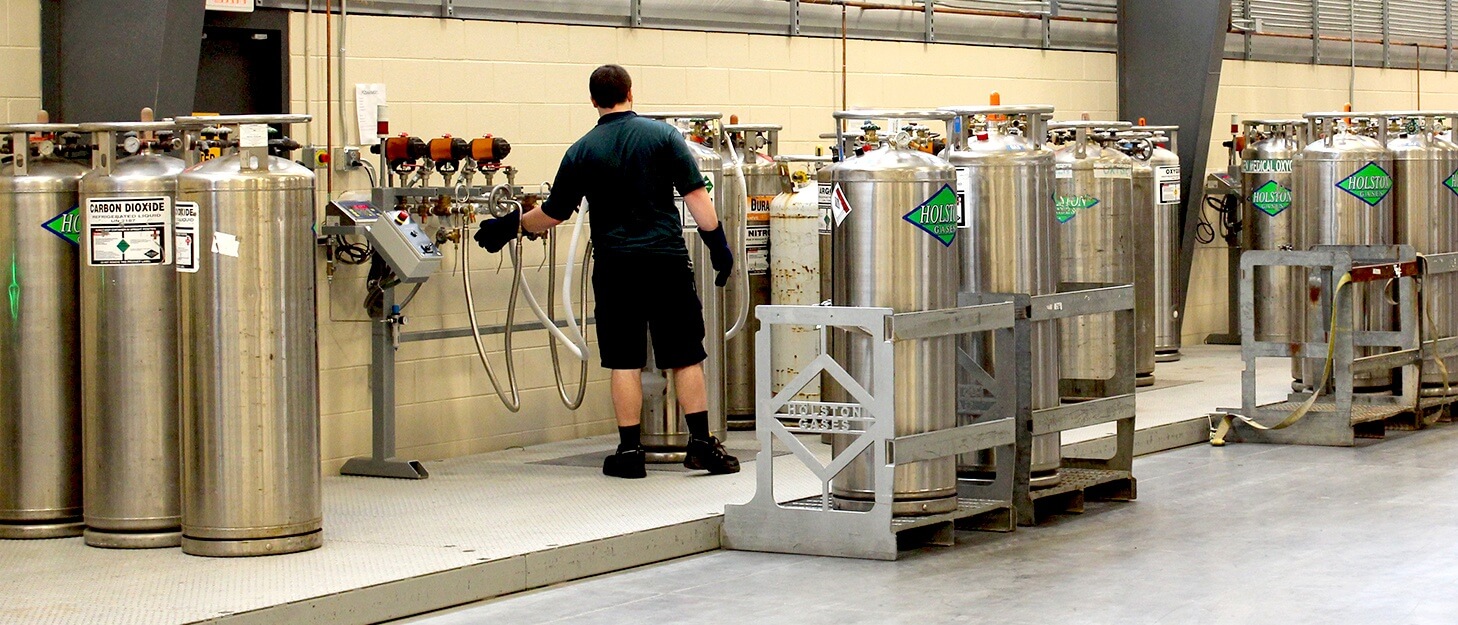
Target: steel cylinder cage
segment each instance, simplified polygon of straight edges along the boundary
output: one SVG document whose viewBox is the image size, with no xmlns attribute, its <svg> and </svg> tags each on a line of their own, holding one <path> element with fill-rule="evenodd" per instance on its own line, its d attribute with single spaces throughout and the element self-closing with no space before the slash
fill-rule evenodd
<svg viewBox="0 0 1458 625">
<path fill-rule="evenodd" d="M 860 39 L 1010 46 L 1112 52 L 1116 47 L 1115 21 L 1117 0 L 533 0 L 386 0 L 349 3 L 349 14 L 364 14 L 547 23 L 738 33 L 825 37 L 841 37 L 843 8 L 847 37 Z M 258 7 L 306 10 L 310 0 L 258 0 Z M 320 11 L 324 2 L 315 0 L 312 6 Z"/>
<path fill-rule="evenodd" d="M 1068 509 L 1081 509 L 1083 491 L 1099 488 L 1115 500 L 1133 500 L 1136 487 L 1132 472 L 1134 427 L 1133 286 L 1065 283 L 1059 293 L 1039 296 L 987 293 L 959 293 L 957 308 L 898 314 L 889 308 L 772 305 L 756 307 L 759 329 L 755 357 L 757 457 L 756 493 L 747 504 L 726 506 L 724 525 L 725 546 L 732 549 L 895 560 L 898 532 L 921 528 L 934 531 L 932 543 L 951 544 L 953 528 L 1005 531 L 1038 522 L 1034 501 L 1051 496 L 1074 496 L 1078 502 Z M 976 420 L 956 427 L 897 437 L 894 428 L 894 348 L 896 342 L 984 332 L 995 335 L 994 376 L 968 357 L 958 355 L 958 366 L 970 369 L 989 396 L 978 403 Z M 1031 408 L 1031 324 L 1094 314 L 1114 314 L 1119 322 L 1118 388 L 1101 399 L 1037 410 Z M 895 466 L 985 449 L 1010 448 L 1012 453 L 997 453 L 995 478 L 986 483 L 958 480 L 958 508 L 955 512 L 920 516 L 892 516 Z M 1064 458 L 1063 466 L 1080 477 L 1038 492 L 1030 489 L 1032 436 L 1106 423 L 1116 423 L 1115 453 L 1106 459 Z M 777 391 L 772 387 L 772 328 L 777 325 L 820 327 L 822 353 Z M 832 504 L 831 483 L 861 453 L 872 453 L 874 504 L 866 511 L 837 510 Z M 833 327 L 873 337 L 871 379 L 857 381 L 824 348 L 826 331 Z M 775 442 L 783 446 L 821 482 L 821 495 L 784 503 L 775 496 Z M 843 387 L 854 401 L 843 404 L 795 401 L 797 393 L 824 372 Z M 822 462 L 795 434 L 854 434 L 857 440 L 828 462 Z"/>
</svg>

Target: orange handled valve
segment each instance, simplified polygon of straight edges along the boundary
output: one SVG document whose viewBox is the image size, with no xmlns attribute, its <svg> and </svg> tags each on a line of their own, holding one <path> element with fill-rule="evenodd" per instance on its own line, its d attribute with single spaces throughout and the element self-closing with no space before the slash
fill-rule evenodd
<svg viewBox="0 0 1458 625">
<path fill-rule="evenodd" d="M 434 163 L 437 169 L 444 173 L 452 173 L 458 170 L 459 162 L 470 155 L 470 147 L 465 140 L 445 135 L 444 137 L 432 139 L 428 142 L 427 147 L 429 157 Z"/>
<path fill-rule="evenodd" d="M 473 139 L 469 145 L 470 157 L 482 166 L 493 166 L 500 163 L 511 151 L 511 144 L 504 139 L 495 137 L 489 134 L 479 138 Z"/>
<path fill-rule="evenodd" d="M 397 168 L 402 165 L 414 162 L 428 154 L 428 149 L 426 144 L 422 139 L 404 134 L 396 137 L 387 137 L 383 143 L 384 156 L 391 168 Z M 379 148 L 373 148 L 378 152 Z"/>
</svg>

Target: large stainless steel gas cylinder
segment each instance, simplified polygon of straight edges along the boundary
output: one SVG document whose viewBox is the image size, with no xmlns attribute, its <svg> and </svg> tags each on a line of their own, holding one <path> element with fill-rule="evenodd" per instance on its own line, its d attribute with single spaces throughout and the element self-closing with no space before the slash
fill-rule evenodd
<svg viewBox="0 0 1458 625">
<path fill-rule="evenodd" d="M 1039 295 L 1056 294 L 1059 282 L 1059 232 L 1053 204 L 1055 185 L 1053 151 L 1045 147 L 1041 139 L 1045 134 L 1043 115 L 1053 113 L 1052 106 L 983 106 L 948 108 L 960 117 L 960 131 L 944 155 L 956 170 L 963 211 L 957 244 L 960 249 L 960 291 L 985 293 Z M 1058 326 L 1042 322 L 1031 327 L 1031 409 L 1036 410 L 1059 406 Z M 1061 455 L 1059 433 L 1034 436 L 1032 454 L 1032 486 L 1043 487 L 1057 484 Z M 995 375 L 993 343 L 978 334 L 958 338 L 967 352 L 989 372 Z M 986 477 L 994 469 L 992 451 L 959 457 L 959 473 L 972 478 Z M 959 368 L 959 389 L 981 392 L 971 387 L 976 376 Z"/>
<path fill-rule="evenodd" d="M 1055 153 L 1056 186 L 1055 211 L 1060 233 L 1060 276 L 1063 283 L 1133 284 L 1134 280 L 1133 202 L 1132 161 L 1127 155 L 1100 143 L 1108 140 L 1107 132 L 1128 129 L 1128 122 L 1079 122 L 1054 122 L 1050 127 L 1062 130 L 1067 139 Z M 1081 316 L 1060 321 L 1060 341 L 1061 393 L 1066 397 L 1098 397 L 1107 395 L 1106 382 L 1116 376 L 1116 315 Z"/>
<path fill-rule="evenodd" d="M 900 134 L 887 143 L 868 136 L 868 150 L 829 167 L 831 183 L 842 218 L 833 231 L 833 303 L 838 306 L 887 307 L 898 313 L 956 308 L 958 285 L 955 170 L 942 158 L 907 145 L 907 136 Z M 894 392 L 895 434 L 900 436 L 953 427 L 956 423 L 956 337 L 896 342 L 894 347 L 895 377 Z M 955 509 L 957 488 L 954 457 L 900 465 L 895 468 L 893 514 L 939 513 Z M 865 452 L 835 478 L 832 489 L 840 505 L 847 508 L 865 507 L 873 497 L 873 461 Z M 872 346 L 868 336 L 841 331 L 836 356 L 853 378 L 863 381 L 873 379 Z M 935 113 L 885 113 L 858 111 L 836 113 L 838 119 L 862 119 L 872 116 L 906 119 L 945 118 Z M 833 436 L 833 452 L 838 453 L 852 442 L 852 436 Z"/>
<path fill-rule="evenodd" d="M 182 159 L 166 154 L 170 139 L 159 139 L 152 133 L 173 131 L 170 121 L 81 125 L 96 138 L 92 170 L 80 182 L 82 224 L 80 285 L 81 289 L 84 495 L 87 545 L 115 548 L 150 548 L 176 546 L 180 540 L 178 338 L 177 270 L 174 263 L 173 216 L 177 177 L 184 168 Z M 119 158 L 118 142 L 123 134 L 134 135 L 125 141 L 135 154 Z"/>
<path fill-rule="evenodd" d="M 1384 118 L 1352 113 L 1307 113 L 1306 119 L 1321 122 L 1312 126 L 1314 141 L 1304 148 L 1294 168 L 1295 249 L 1307 250 L 1319 245 L 1391 245 L 1394 241 L 1392 154 L 1386 147 L 1386 126 Z M 1396 313 L 1386 299 L 1381 282 L 1350 286 L 1353 296 L 1354 330 L 1392 330 Z M 1319 303 L 1310 303 L 1306 289 L 1297 288 L 1293 297 L 1300 335 L 1312 341 L 1324 341 L 1327 331 Z M 1384 390 L 1392 385 L 1393 377 L 1390 371 L 1357 374 L 1352 381 L 1355 388 L 1366 390 Z M 1306 359 L 1301 378 L 1309 385 L 1318 384 L 1323 365 L 1322 359 Z M 1354 353 L 1359 357 L 1392 350 L 1388 348 L 1356 347 Z M 1294 267 L 1292 275 L 1296 285 L 1307 283 L 1307 271 Z"/>
<path fill-rule="evenodd" d="M 719 151 L 725 165 L 725 203 L 748 203 L 743 212 L 744 220 L 731 229 L 736 237 L 742 237 L 743 257 L 738 259 L 747 275 L 747 292 L 743 280 L 730 280 L 725 299 L 733 306 L 747 306 L 748 315 L 741 332 L 727 341 L 725 361 L 726 388 L 725 405 L 727 424 L 732 429 L 753 429 L 755 416 L 754 375 L 754 334 L 760 326 L 753 315 L 753 307 L 770 303 L 770 204 L 782 190 L 781 176 L 774 158 L 778 150 L 778 132 L 783 128 L 777 125 L 729 124 L 724 127 L 726 140 Z M 742 211 L 731 211 L 737 215 Z"/>
<path fill-rule="evenodd" d="M 1411 245 L 1418 254 L 1438 254 L 1458 251 L 1458 155 L 1458 145 L 1438 136 L 1445 115 L 1433 113 L 1389 113 L 1394 124 L 1387 147 L 1393 153 L 1393 208 L 1395 219 L 1394 243 Z M 1458 276 L 1449 273 L 1429 276 L 1423 283 L 1424 316 L 1432 322 L 1421 329 L 1424 338 L 1438 338 L 1458 335 Z M 1442 394 L 1446 376 L 1436 365 L 1428 364 L 1423 367 L 1421 383 L 1431 388 L 1427 393 Z M 1444 359 L 1449 393 L 1458 393 L 1458 356 Z M 1437 332 L 1434 336 L 1428 337 L 1429 330 Z"/>
<path fill-rule="evenodd" d="M 1156 244 L 1155 222 L 1158 214 L 1156 172 L 1153 160 L 1154 150 L 1152 133 L 1131 131 L 1119 134 L 1118 149 L 1130 157 L 1133 189 L 1132 204 L 1132 227 L 1131 234 L 1134 253 L 1135 341 L 1136 386 L 1153 385 L 1155 364 L 1156 276 L 1155 272 Z"/>
<path fill-rule="evenodd" d="M 1244 120 L 1242 124 L 1245 146 L 1241 153 L 1242 225 L 1242 250 L 1274 250 L 1293 249 L 1293 189 L 1293 160 L 1300 151 L 1299 135 L 1305 125 L 1304 120 Z M 1255 274 L 1253 319 L 1255 330 L 1255 340 L 1288 343 L 1296 340 L 1292 332 L 1291 303 L 1296 296 L 1291 281 L 1291 269 L 1286 267 L 1258 267 Z M 1293 360 L 1293 377 L 1300 378 L 1299 363 Z"/>
<path fill-rule="evenodd" d="M 1137 270 L 1152 274 L 1153 294 L 1153 307 L 1150 319 L 1154 358 L 1155 362 L 1170 362 L 1179 360 L 1180 340 L 1180 277 L 1177 269 L 1181 259 L 1180 247 L 1182 234 L 1180 216 L 1182 206 L 1181 173 L 1177 142 L 1178 126 L 1135 126 L 1132 131 L 1151 133 L 1152 152 L 1146 160 L 1152 171 L 1152 185 L 1148 192 L 1153 196 L 1154 210 L 1153 220 L 1150 225 L 1153 246 L 1151 267 L 1136 266 Z M 1136 230 L 1146 227 L 1136 221 Z"/>
<path fill-rule="evenodd" d="M 796 170 L 789 174 L 783 184 L 785 190 L 774 198 L 769 207 L 771 247 L 775 251 L 770 257 L 771 303 L 775 305 L 818 305 L 821 301 L 820 284 L 818 183 L 806 171 Z M 772 391 L 777 392 L 802 371 L 819 353 L 819 333 L 815 327 L 788 325 L 776 325 L 771 328 L 773 349 L 771 355 Z M 795 399 L 804 401 L 819 401 L 821 384 L 818 379 L 809 383 Z M 783 163 L 829 160 L 822 157 L 793 157 L 776 157 Z"/>
<path fill-rule="evenodd" d="M 715 276 L 706 247 L 699 241 L 695 219 L 679 199 L 684 238 L 694 270 L 696 289 L 702 301 L 705 329 L 704 346 L 707 356 L 703 364 L 710 433 L 722 439 L 725 435 L 725 335 L 735 320 L 726 306 L 728 302 L 723 289 L 715 286 Z M 682 409 L 670 382 L 671 372 L 655 368 L 650 340 L 649 361 L 643 373 L 642 441 L 649 462 L 679 462 L 683 460 L 689 434 Z M 723 140 L 719 113 L 646 113 L 644 117 L 664 120 L 674 124 L 684 132 L 686 142 L 709 186 L 722 224 L 732 233 L 735 225 L 744 223 L 744 204 L 729 202 L 724 193 L 723 161 L 716 150 Z M 735 280 L 742 269 L 742 259 L 736 259 Z"/>
<path fill-rule="evenodd" d="M 82 534 L 78 293 L 77 282 L 77 183 L 87 169 L 79 164 L 50 155 L 55 135 L 75 132 L 76 126 L 53 124 L 0 125 L 0 135 L 11 140 L 11 161 L 0 167 L 0 278 L 6 288 L 5 313 L 0 315 L 0 539 L 51 538 Z"/>
<path fill-rule="evenodd" d="M 181 275 L 183 400 L 183 552 L 203 556 L 253 556 L 301 551 L 322 545 L 322 509 L 320 485 L 319 403 L 314 260 L 314 174 L 291 160 L 268 155 L 266 124 L 307 123 L 309 115 L 179 118 L 185 126 L 222 125 L 237 128 L 240 146 L 236 151 L 188 168 L 178 179 L 178 200 L 196 203 L 195 271 Z"/>
</svg>

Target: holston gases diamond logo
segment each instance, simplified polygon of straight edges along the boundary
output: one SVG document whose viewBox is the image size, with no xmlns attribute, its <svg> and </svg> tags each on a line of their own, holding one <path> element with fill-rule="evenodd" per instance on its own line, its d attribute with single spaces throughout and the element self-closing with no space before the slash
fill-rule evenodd
<svg viewBox="0 0 1458 625">
<path fill-rule="evenodd" d="M 1262 212 L 1272 217 L 1276 216 L 1291 206 L 1292 202 L 1292 192 L 1274 180 L 1270 180 L 1256 189 L 1249 198 L 1252 205 Z"/>
<path fill-rule="evenodd" d="M 1443 184 L 1446 187 L 1456 194 L 1458 194 L 1458 170 L 1455 170 L 1452 175 L 1445 180 Z"/>
<path fill-rule="evenodd" d="M 42 224 L 44 229 L 74 244 L 79 245 L 80 231 L 80 207 L 76 206 L 67 211 L 61 213 Z"/>
<path fill-rule="evenodd" d="M 1370 162 L 1345 179 L 1335 185 L 1370 206 L 1375 206 L 1383 200 L 1390 192 L 1393 184 L 1390 174 L 1374 162 Z"/>
<path fill-rule="evenodd" d="M 960 202 L 957 194 L 951 186 L 945 184 L 935 194 L 902 218 L 917 226 L 934 237 L 946 247 L 950 247 L 955 240 Z"/>
<path fill-rule="evenodd" d="M 1074 196 L 1055 196 L 1055 209 L 1056 217 L 1059 223 L 1066 223 L 1075 217 L 1079 211 L 1090 209 L 1099 204 L 1100 200 L 1091 196 L 1083 195 Z"/>
</svg>

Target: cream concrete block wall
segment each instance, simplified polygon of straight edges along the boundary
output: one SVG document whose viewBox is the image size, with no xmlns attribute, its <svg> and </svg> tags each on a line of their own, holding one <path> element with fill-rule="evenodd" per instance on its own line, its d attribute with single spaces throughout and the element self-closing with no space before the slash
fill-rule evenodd
<svg viewBox="0 0 1458 625">
<path fill-rule="evenodd" d="M 40 5 L 40 0 L 0 0 L 0 68 L 4 68 L 0 73 L 0 118 L 10 122 L 33 122 L 40 107 L 41 95 Z"/>
<path fill-rule="evenodd" d="M 349 18 L 347 92 L 353 98 L 353 83 L 386 83 L 392 131 L 422 136 L 495 134 L 513 142 L 509 163 L 519 168 L 522 184 L 552 179 L 565 148 L 596 124 L 585 86 L 591 70 L 604 63 L 621 63 L 633 73 L 638 110 L 705 109 L 738 115 L 743 122 L 784 124 L 782 153 L 808 153 L 825 144 L 817 135 L 834 130 L 831 113 L 841 105 L 839 42 L 827 39 L 474 21 L 359 16 Z M 575 413 L 563 409 L 555 394 L 544 332 L 518 334 L 517 366 L 523 383 L 523 411 L 511 415 L 496 400 L 469 339 L 403 345 L 399 353 L 397 394 L 400 455 L 430 459 L 612 432 L 614 428 L 605 374 L 593 362 L 586 405 Z M 1005 103 L 1051 103 L 1070 119 L 1087 110 L 1095 117 L 1113 117 L 1116 104 L 1114 56 L 1107 54 L 864 41 L 849 42 L 848 103 L 854 107 L 921 107 L 985 103 L 990 92 L 999 90 Z M 328 284 L 321 270 L 320 333 L 326 470 L 335 470 L 346 458 L 369 451 L 368 324 L 362 322 L 363 268 L 346 267 Z M 307 51 L 304 42 L 305 16 L 296 12 L 292 21 L 293 109 L 319 117 L 304 138 L 325 143 L 323 19 L 315 17 Z M 407 311 L 411 330 L 465 325 L 456 247 L 447 247 L 444 270 L 424 287 Z M 483 325 L 503 322 L 509 272 L 495 273 L 498 259 L 471 246 L 472 279 Z M 528 246 L 526 274 L 540 286 L 545 280 L 540 247 Z M 334 191 L 367 188 L 364 175 L 334 173 Z M 356 143 L 351 100 L 347 121 L 333 124 L 336 137 Z M 500 336 L 486 337 L 495 368 L 503 367 Z M 311 66 L 309 106 L 305 105 L 304 64 Z M 423 50 L 440 50 L 442 58 L 422 58 Z M 400 42 L 430 42 L 430 46 L 402 46 Z M 522 305 L 517 320 L 530 319 Z"/>
<path fill-rule="evenodd" d="M 1227 132 L 1232 114 L 1242 119 L 1265 118 L 1297 118 L 1308 112 L 1339 110 L 1348 102 L 1349 71 L 1347 67 L 1226 60 L 1223 64 L 1211 147 L 1206 171 L 1224 171 L 1229 153 L 1220 143 L 1229 139 Z M 1422 88 L 1421 108 L 1450 109 L 1458 107 L 1458 74 L 1438 71 L 1423 71 L 1420 79 L 1416 70 L 1359 68 L 1355 71 L 1355 110 L 1408 110 L 1419 108 L 1417 88 L 1420 81 Z M 1226 265 L 1228 252 L 1223 240 L 1217 237 L 1215 243 L 1202 245 L 1196 249 L 1182 338 L 1185 344 L 1199 344 L 1210 333 L 1225 332 L 1228 324 L 1227 279 Z M 1206 216 L 1213 221 L 1216 215 Z"/>
</svg>

